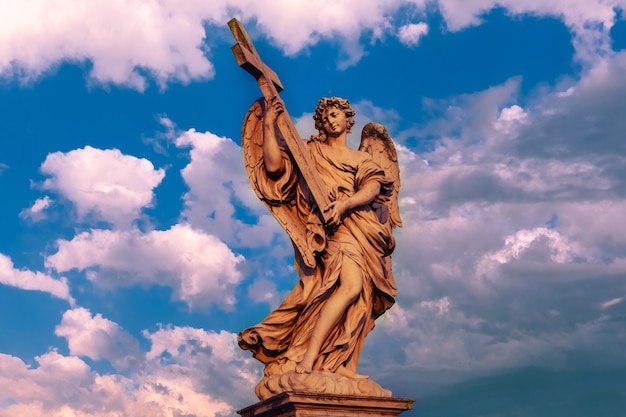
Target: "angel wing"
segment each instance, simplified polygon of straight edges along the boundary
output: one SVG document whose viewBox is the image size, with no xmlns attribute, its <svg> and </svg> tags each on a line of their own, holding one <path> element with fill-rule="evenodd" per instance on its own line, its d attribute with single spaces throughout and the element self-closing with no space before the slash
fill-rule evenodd
<svg viewBox="0 0 626 417">
<path fill-rule="evenodd" d="M 307 248 L 306 239 L 306 228 L 298 218 L 295 205 L 291 204 L 270 204 L 264 197 L 259 188 L 255 167 L 261 162 L 262 158 L 263 130 L 264 100 L 261 98 L 253 103 L 246 116 L 242 128 L 242 144 L 245 166 L 251 185 L 257 196 L 261 199 L 268 209 L 287 233 L 292 241 L 299 254 L 307 267 L 314 268 L 316 263 L 314 256 Z M 280 141 L 282 138 L 279 136 L 276 138 Z"/>
<path fill-rule="evenodd" d="M 383 125 L 376 123 L 368 123 L 362 130 L 361 140 L 359 150 L 364 151 L 370 154 L 375 162 L 379 164 L 383 169 L 386 176 L 394 179 L 394 188 L 392 194 L 386 204 L 388 211 L 388 220 L 392 227 L 402 226 L 402 222 L 399 211 L 398 196 L 400 185 L 400 175 L 397 155 L 394 143 Z"/>
</svg>

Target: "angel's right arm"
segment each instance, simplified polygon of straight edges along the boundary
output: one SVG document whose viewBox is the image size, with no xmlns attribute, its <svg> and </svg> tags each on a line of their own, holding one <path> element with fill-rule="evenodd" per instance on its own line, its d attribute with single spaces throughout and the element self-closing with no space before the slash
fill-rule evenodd
<svg viewBox="0 0 626 417">
<path fill-rule="evenodd" d="M 266 171 L 270 176 L 274 177 L 282 175 L 285 170 L 285 165 L 281 155 L 281 151 L 276 138 L 275 123 L 279 115 L 284 112 L 284 104 L 277 96 L 265 102 L 265 106 L 266 112 L 263 121 L 263 159 Z"/>
</svg>

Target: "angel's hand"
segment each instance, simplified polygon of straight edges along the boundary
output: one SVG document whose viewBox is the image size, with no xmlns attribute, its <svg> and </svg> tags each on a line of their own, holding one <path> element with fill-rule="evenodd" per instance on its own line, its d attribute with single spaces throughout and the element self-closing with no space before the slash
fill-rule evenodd
<svg viewBox="0 0 626 417">
<path fill-rule="evenodd" d="M 277 120 L 278 116 L 284 112 L 285 110 L 284 102 L 277 96 L 275 96 L 270 99 L 265 101 L 265 120 L 269 122 L 273 123 Z"/>
<path fill-rule="evenodd" d="M 332 202 L 326 207 L 324 211 L 330 211 L 330 218 L 328 222 L 328 226 L 335 227 L 339 226 L 341 224 L 342 218 L 345 213 L 349 208 L 349 204 L 347 200 L 337 200 Z"/>
</svg>

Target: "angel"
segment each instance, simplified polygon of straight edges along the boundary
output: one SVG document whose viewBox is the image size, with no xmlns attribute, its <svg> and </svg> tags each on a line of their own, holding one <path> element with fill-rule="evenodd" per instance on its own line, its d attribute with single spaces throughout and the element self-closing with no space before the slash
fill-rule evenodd
<svg viewBox="0 0 626 417">
<path fill-rule="evenodd" d="M 397 290 L 391 267 L 391 255 L 396 244 L 391 229 L 401 225 L 397 197 L 400 184 L 397 157 L 393 142 L 382 125 L 370 123 L 363 130 L 359 150 L 347 146 L 347 136 L 354 124 L 354 112 L 348 100 L 334 97 L 320 99 L 313 117 L 319 134 L 311 137 L 306 146 L 312 161 L 327 190 L 330 203 L 327 207 L 317 207 L 275 124 L 285 109 L 279 97 L 258 100 L 251 108 L 244 123 L 242 143 L 247 170 L 253 189 L 290 236 L 294 246 L 295 264 L 300 280 L 283 302 L 260 323 L 239 333 L 239 347 L 253 352 L 254 357 L 264 363 L 266 378 L 287 373 L 301 375 L 324 372 L 351 379 L 364 379 L 369 377 L 357 374 L 357 365 L 365 337 L 373 329 L 375 320 L 393 305 Z"/>
</svg>

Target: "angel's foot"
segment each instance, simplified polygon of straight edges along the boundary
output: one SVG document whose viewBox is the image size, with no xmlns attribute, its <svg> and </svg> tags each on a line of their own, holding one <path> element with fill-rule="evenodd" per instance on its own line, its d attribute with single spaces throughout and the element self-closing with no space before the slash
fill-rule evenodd
<svg viewBox="0 0 626 417">
<path fill-rule="evenodd" d="M 314 364 L 314 359 L 311 359 L 306 356 L 305 356 L 302 361 L 297 364 L 295 370 L 296 373 L 302 374 L 307 373 L 307 374 L 312 372 L 313 362 Z"/>
<path fill-rule="evenodd" d="M 365 379 L 370 378 L 366 375 L 359 374 L 357 373 L 349 370 L 343 366 L 340 366 L 335 372 L 335 374 L 345 377 L 353 379 Z"/>
</svg>

